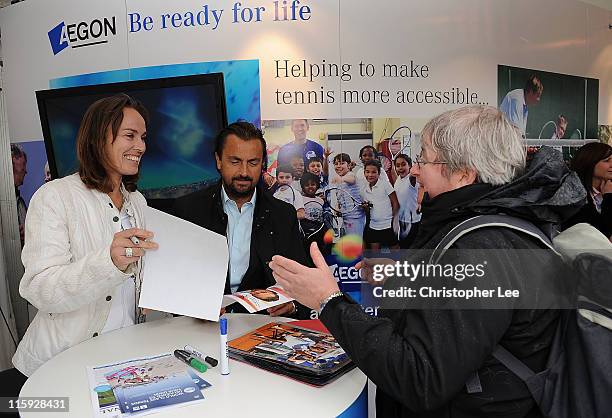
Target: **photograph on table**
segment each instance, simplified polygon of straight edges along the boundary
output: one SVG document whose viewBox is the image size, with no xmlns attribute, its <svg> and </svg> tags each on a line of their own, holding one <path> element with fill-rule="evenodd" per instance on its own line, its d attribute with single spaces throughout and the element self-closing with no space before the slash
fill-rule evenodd
<svg viewBox="0 0 612 418">
<path fill-rule="evenodd" d="M 231 357 L 270 371 L 288 376 L 293 378 L 316 386 L 320 386 L 328 383 L 354 367 L 350 359 L 334 338 L 330 334 L 294 326 L 290 324 L 278 323 L 273 322 L 260 327 L 228 343 L 228 350 Z"/>
<path fill-rule="evenodd" d="M 292 301 L 293 299 L 287 296 L 283 289 L 279 286 L 271 286 L 265 289 L 256 289 L 236 292 L 230 295 L 224 295 L 222 305 L 223 308 L 233 303 L 239 303 L 250 313 L 257 312 Z"/>
</svg>

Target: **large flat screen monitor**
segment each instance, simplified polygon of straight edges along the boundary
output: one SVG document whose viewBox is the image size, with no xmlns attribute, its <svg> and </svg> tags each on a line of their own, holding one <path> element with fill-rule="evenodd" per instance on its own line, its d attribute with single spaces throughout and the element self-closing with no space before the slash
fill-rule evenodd
<svg viewBox="0 0 612 418">
<path fill-rule="evenodd" d="M 219 178 L 214 159 L 214 139 L 217 132 L 227 125 L 227 119 L 223 73 L 95 85 L 40 91 L 36 93 L 45 144 L 52 178 L 59 178 L 76 172 L 78 168 L 76 153 L 76 136 L 83 116 L 87 108 L 98 99 L 123 92 L 141 101 L 149 112 L 150 120 L 147 129 L 147 150 L 141 162 L 140 176 L 138 187 L 152 206 L 166 210 L 174 199 L 202 188 Z"/>
</svg>

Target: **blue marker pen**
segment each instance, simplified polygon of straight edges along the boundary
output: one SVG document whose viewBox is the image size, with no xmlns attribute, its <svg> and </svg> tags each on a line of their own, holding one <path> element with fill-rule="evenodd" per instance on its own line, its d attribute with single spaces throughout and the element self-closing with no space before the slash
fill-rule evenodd
<svg viewBox="0 0 612 418">
<path fill-rule="evenodd" d="M 220 371 L 222 375 L 228 375 L 230 372 L 229 367 L 229 363 L 227 341 L 227 318 L 220 318 Z"/>
</svg>

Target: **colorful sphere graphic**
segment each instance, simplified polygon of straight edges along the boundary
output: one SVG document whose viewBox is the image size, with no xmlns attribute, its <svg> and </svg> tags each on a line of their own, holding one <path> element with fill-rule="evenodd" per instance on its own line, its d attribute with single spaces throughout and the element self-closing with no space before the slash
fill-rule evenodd
<svg viewBox="0 0 612 418">
<path fill-rule="evenodd" d="M 363 241 L 361 237 L 357 235 L 346 235 L 338 240 L 332 249 L 332 253 L 335 254 L 339 261 L 344 262 L 350 262 L 354 261 L 362 255 L 363 249 Z"/>
</svg>

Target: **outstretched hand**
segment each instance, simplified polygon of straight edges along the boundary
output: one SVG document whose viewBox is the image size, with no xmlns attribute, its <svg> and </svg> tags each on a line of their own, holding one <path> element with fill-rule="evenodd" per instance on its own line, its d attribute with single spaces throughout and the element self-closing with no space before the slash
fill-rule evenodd
<svg viewBox="0 0 612 418">
<path fill-rule="evenodd" d="M 272 270 L 273 275 L 279 285 L 293 298 L 302 304 L 312 309 L 318 309 L 321 302 L 333 293 L 339 291 L 338 285 L 316 243 L 312 242 L 310 249 L 310 255 L 316 267 L 310 268 L 290 259 L 277 255 L 273 256 L 269 265 Z"/>
</svg>

